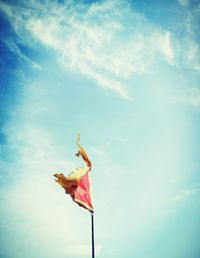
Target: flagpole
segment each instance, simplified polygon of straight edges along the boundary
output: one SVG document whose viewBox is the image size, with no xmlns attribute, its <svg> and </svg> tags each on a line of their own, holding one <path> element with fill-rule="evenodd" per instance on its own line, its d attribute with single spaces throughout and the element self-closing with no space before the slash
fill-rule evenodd
<svg viewBox="0 0 200 258">
<path fill-rule="evenodd" d="M 94 238 L 94 212 L 93 211 L 89 212 L 91 213 L 91 226 L 92 240 L 92 258 L 95 258 L 95 253 Z"/>
</svg>

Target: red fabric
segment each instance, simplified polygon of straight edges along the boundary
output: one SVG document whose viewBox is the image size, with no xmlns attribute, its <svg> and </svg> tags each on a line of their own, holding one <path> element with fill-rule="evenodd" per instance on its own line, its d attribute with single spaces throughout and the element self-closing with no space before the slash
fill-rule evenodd
<svg viewBox="0 0 200 258">
<path fill-rule="evenodd" d="M 81 206 L 89 210 L 89 211 L 93 211 L 93 206 L 91 202 L 90 184 L 89 171 L 79 179 L 77 188 L 74 191 L 73 195 L 71 195 L 71 196 L 75 202 L 76 202 Z"/>
</svg>

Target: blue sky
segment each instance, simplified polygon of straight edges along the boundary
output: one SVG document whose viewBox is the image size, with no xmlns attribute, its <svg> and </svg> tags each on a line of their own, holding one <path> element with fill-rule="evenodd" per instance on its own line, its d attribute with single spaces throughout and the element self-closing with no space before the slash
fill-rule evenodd
<svg viewBox="0 0 200 258">
<path fill-rule="evenodd" d="M 174 258 L 198 258 L 200 254 L 198 237 L 200 233 L 199 213 L 200 179 L 199 173 L 200 165 L 199 156 L 200 84 L 200 4 L 196 1 L 185 0 L 141 1 L 50 1 L 0 1 L 0 72 L 1 76 L 0 89 L 0 164 L 1 168 L 0 179 L 0 258 L 62 258 L 89 257 L 91 253 L 90 218 L 89 213 L 74 203 L 55 182 L 52 175 L 56 172 L 68 174 L 83 163 L 73 155 L 77 150 L 75 143 L 77 132 L 81 132 L 81 141 L 93 163 L 93 169 L 91 173 L 93 200 L 95 208 L 95 240 L 97 257 Z"/>
</svg>

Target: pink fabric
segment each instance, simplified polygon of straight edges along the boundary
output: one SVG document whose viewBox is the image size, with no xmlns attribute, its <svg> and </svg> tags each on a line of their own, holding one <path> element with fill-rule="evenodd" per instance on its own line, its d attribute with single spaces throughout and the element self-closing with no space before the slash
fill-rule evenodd
<svg viewBox="0 0 200 258">
<path fill-rule="evenodd" d="M 91 202 L 90 184 L 90 182 L 89 171 L 79 179 L 77 188 L 74 191 L 73 197 L 72 195 L 71 195 L 74 201 L 78 203 L 81 206 L 91 211 L 93 211 L 93 206 Z"/>
</svg>

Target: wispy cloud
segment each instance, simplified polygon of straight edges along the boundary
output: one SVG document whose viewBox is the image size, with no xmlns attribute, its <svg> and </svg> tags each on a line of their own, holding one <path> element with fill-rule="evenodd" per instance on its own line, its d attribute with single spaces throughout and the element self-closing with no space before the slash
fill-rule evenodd
<svg viewBox="0 0 200 258">
<path fill-rule="evenodd" d="M 188 190 L 183 190 L 179 193 L 173 197 L 172 201 L 175 202 L 176 202 L 180 201 L 185 200 L 195 195 L 199 194 L 200 190 L 198 189 L 186 189 Z"/>
<path fill-rule="evenodd" d="M 36 69 L 40 70 L 43 69 L 42 66 L 37 63 L 29 58 L 28 56 L 23 53 L 22 52 L 15 42 L 14 41 L 10 39 L 11 40 L 4 40 L 4 44 L 8 47 L 9 51 L 13 52 L 17 57 L 20 60 L 18 61 L 22 61 L 29 65 L 32 69 Z"/>
<path fill-rule="evenodd" d="M 185 6 L 189 5 L 189 0 L 176 0 L 178 1 L 180 5 Z"/>
<path fill-rule="evenodd" d="M 189 88 L 181 93 L 177 94 L 177 97 L 174 97 L 173 100 L 174 102 L 181 103 L 187 105 L 194 106 L 192 107 L 199 108 L 200 106 L 200 89 L 196 87 L 197 88 L 194 87 L 190 88 Z"/>
<path fill-rule="evenodd" d="M 195 36 L 188 36 L 179 41 L 176 41 L 176 58 L 177 62 L 176 62 L 178 67 L 184 67 L 198 72 L 200 69 L 200 48 L 199 43 L 195 40 Z"/>
<path fill-rule="evenodd" d="M 149 22 L 145 17 L 129 7 L 121 1 L 103 1 L 105 2 L 95 3 L 90 5 L 70 3 L 64 5 L 60 5 L 53 3 L 44 5 L 39 3 L 31 2 L 25 6 L 14 6 L 1 3 L 1 9 L 8 17 L 16 32 L 22 39 L 27 44 L 33 45 L 35 41 L 40 43 L 46 47 L 51 48 L 57 55 L 57 59 L 65 68 L 77 71 L 86 76 L 94 80 L 101 87 L 115 92 L 123 98 L 130 98 L 127 88 L 129 79 L 136 74 L 148 73 L 155 64 L 156 60 L 163 59 L 169 64 L 173 66 L 175 53 L 172 41 L 172 36 L 170 32 L 160 29 L 156 25 Z"/>
<path fill-rule="evenodd" d="M 175 28 L 175 36 L 176 40 L 175 43 L 175 47 L 177 59 L 177 64 L 181 67 L 185 67 L 191 69 L 195 71 L 199 71 L 200 69 L 200 46 L 198 38 L 199 38 L 199 30 L 197 29 L 199 21 L 200 7 L 200 5 L 196 4 L 191 4 L 191 6 L 187 7 L 185 10 L 185 16 L 181 23 L 176 25 Z M 182 0 L 184 1 L 179 1 L 185 6 L 189 5 L 189 1 L 186 1 Z"/>
</svg>

